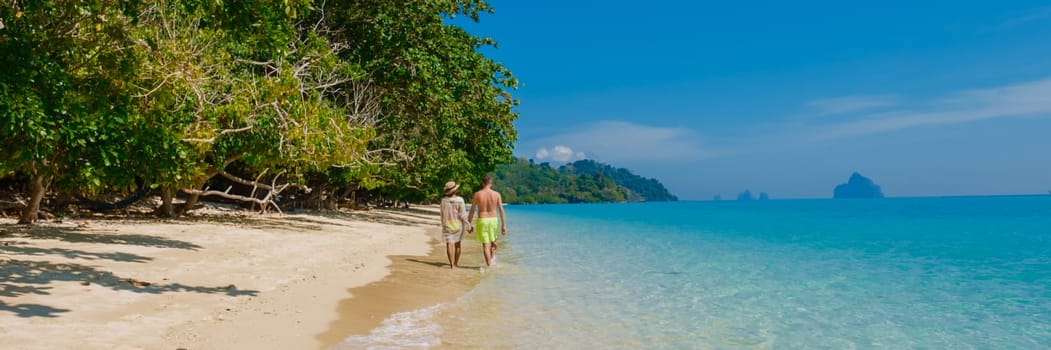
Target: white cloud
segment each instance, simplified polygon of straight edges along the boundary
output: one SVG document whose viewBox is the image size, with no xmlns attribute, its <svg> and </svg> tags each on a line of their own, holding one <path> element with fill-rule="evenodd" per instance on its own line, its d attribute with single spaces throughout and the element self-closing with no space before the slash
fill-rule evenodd
<svg viewBox="0 0 1051 350">
<path fill-rule="evenodd" d="M 1044 115 L 1051 116 L 1051 77 L 1040 80 L 992 88 L 969 90 L 955 93 L 943 98 L 926 102 L 914 108 L 861 115 L 855 120 L 847 122 L 811 125 L 811 137 L 818 139 L 830 139 L 887 132 L 909 128 L 948 125 L 991 119 Z"/>
<path fill-rule="evenodd" d="M 854 95 L 814 100 L 807 103 L 805 105 L 819 115 L 830 115 L 864 111 L 879 108 L 895 106 L 899 103 L 899 97 L 896 95 Z"/>
<path fill-rule="evenodd" d="M 576 152 L 572 149 L 563 145 L 556 145 L 549 150 L 548 148 L 540 148 L 536 153 L 535 160 L 546 161 L 552 161 L 564 163 L 578 160 L 585 159 L 586 155 L 582 152 Z"/>
<path fill-rule="evenodd" d="M 598 160 L 615 164 L 675 160 L 697 160 L 713 155 L 713 151 L 704 149 L 698 144 L 699 138 L 693 130 L 680 127 L 659 127 L 636 124 L 622 121 L 601 121 L 586 126 L 582 128 L 529 143 L 539 147 L 536 155 L 538 160 L 550 159 L 556 161 L 563 159 L 570 161 L 584 158 L 590 156 Z"/>
<path fill-rule="evenodd" d="M 549 154 L 548 150 L 545 148 L 540 148 L 535 154 L 535 158 L 539 160 L 546 160 Z"/>
</svg>

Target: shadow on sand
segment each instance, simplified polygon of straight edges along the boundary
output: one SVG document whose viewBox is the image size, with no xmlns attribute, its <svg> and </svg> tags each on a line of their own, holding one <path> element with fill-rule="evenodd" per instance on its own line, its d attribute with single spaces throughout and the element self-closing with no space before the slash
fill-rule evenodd
<svg viewBox="0 0 1051 350">
<path fill-rule="evenodd" d="M 0 300 L 0 312 L 10 312 L 20 317 L 57 317 L 72 310 L 37 304 L 15 303 L 10 300 L 25 295 L 50 295 L 51 284 L 58 282 L 78 282 L 86 286 L 91 285 L 130 292 L 156 294 L 179 292 L 222 294 L 230 296 L 256 296 L 258 291 L 237 289 L 235 285 L 219 286 L 195 286 L 178 283 L 164 283 L 139 281 L 91 266 L 75 263 L 59 263 L 43 260 L 25 260 L 20 258 L 29 257 L 37 258 L 55 256 L 81 260 L 107 260 L 132 263 L 144 263 L 152 261 L 152 257 L 120 252 L 103 253 L 61 248 L 45 248 L 35 247 L 24 241 L 5 241 L 0 241 L 0 297 L 8 300 Z M 8 227 L 3 237 L 13 236 L 24 239 L 51 239 L 69 242 L 123 245 L 134 245 L 163 248 L 197 250 L 202 247 L 192 243 L 149 235 L 96 232 L 80 232 L 73 229 L 49 227 L 13 228 Z"/>
<path fill-rule="evenodd" d="M 0 253 L 10 256 L 39 256 L 60 255 L 70 259 L 93 260 L 109 260 L 123 262 L 130 262 L 143 263 L 153 260 L 153 258 L 134 254 L 119 252 L 107 253 L 91 252 L 60 248 L 43 248 L 24 246 L 24 244 L 11 243 L 5 246 L 0 246 Z"/>
<path fill-rule="evenodd" d="M 430 261 L 426 261 L 410 258 L 405 261 L 407 261 L 415 263 L 424 264 L 440 268 L 447 269 L 449 268 L 449 262 Z M 482 269 L 482 266 L 467 266 L 459 263 L 458 268 L 463 269 L 469 269 L 478 270 Z"/>
<path fill-rule="evenodd" d="M 71 310 L 55 308 L 43 305 L 35 304 L 24 304 L 8 305 L 0 301 L 0 312 L 5 311 L 15 313 L 17 316 L 25 318 L 32 317 L 41 317 L 52 318 L 57 317 L 59 313 L 69 312 Z"/>
<path fill-rule="evenodd" d="M 31 227 L 10 225 L 1 237 L 8 236 L 32 239 L 44 239 L 59 240 L 74 243 L 86 243 L 132 245 L 161 248 L 197 250 L 202 247 L 192 243 L 144 234 L 131 234 L 104 232 L 88 232 L 66 227 Z"/>
<path fill-rule="evenodd" d="M 209 286 L 194 286 L 177 283 L 153 283 L 138 281 L 130 278 L 119 276 L 109 271 L 100 270 L 89 266 L 73 263 L 55 263 L 43 261 L 12 260 L 3 261 L 3 266 L 0 270 L 0 297 L 13 298 L 29 294 L 46 295 L 50 294 L 48 285 L 57 282 L 79 282 L 83 284 L 102 286 L 110 289 L 128 291 L 138 293 L 158 294 L 174 292 L 185 292 L 215 294 L 224 294 L 230 296 L 257 296 L 258 290 L 241 290 L 233 285 L 208 287 Z M 0 302 L 0 311 L 11 311 L 22 317 L 55 317 L 56 313 L 70 311 L 42 305 L 21 304 L 11 305 Z"/>
</svg>

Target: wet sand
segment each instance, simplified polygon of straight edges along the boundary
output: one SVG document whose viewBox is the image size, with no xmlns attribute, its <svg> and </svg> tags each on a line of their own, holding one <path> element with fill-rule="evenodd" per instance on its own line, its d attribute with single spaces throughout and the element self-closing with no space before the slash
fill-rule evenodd
<svg viewBox="0 0 1051 350">
<path fill-rule="evenodd" d="M 350 289 L 351 297 L 340 302 L 338 307 L 339 319 L 331 324 L 328 331 L 319 335 L 318 339 L 328 346 L 336 345 L 347 337 L 357 335 L 367 335 L 372 330 L 380 326 L 383 320 L 396 313 L 416 310 L 439 304 L 453 301 L 466 293 L 482 279 L 480 269 L 484 262 L 480 245 L 466 235 L 461 244 L 461 253 L 460 268 L 453 270 L 449 269 L 445 245 L 437 239 L 440 235 L 439 230 L 436 225 L 430 233 L 434 239 L 430 242 L 432 249 L 427 256 L 392 256 L 391 274 L 379 281 L 361 287 Z"/>
</svg>

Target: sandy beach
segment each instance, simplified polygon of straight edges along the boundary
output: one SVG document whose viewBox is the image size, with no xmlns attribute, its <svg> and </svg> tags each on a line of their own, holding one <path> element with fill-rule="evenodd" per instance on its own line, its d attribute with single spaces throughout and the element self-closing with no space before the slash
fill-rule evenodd
<svg viewBox="0 0 1051 350">
<path fill-rule="evenodd" d="M 0 219 L 0 333 L 5 349 L 77 349 L 322 349 L 337 343 L 348 335 L 365 334 L 392 313 L 423 307 L 454 299 L 477 281 L 480 250 L 469 242 L 464 243 L 464 270 L 448 271 L 442 246 L 438 246 L 435 208 L 267 215 L 228 211 L 175 220 L 100 218 L 47 222 L 31 227 L 14 225 L 14 219 Z"/>
</svg>

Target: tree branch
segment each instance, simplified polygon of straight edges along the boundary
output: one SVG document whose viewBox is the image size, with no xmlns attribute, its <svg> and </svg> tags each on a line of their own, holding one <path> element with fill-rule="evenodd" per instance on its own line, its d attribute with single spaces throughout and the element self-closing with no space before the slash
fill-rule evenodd
<svg viewBox="0 0 1051 350">
<path fill-rule="evenodd" d="M 232 188 L 232 186 L 225 191 L 207 190 L 186 189 L 182 189 L 183 192 L 189 194 L 195 194 L 201 196 L 219 196 L 224 198 L 256 203 L 261 205 L 272 204 L 272 201 L 268 199 L 260 199 L 241 195 L 231 194 L 229 192 Z"/>
<path fill-rule="evenodd" d="M 254 127 L 250 125 L 242 128 L 232 129 L 225 129 L 221 130 L 214 136 L 210 138 L 185 138 L 181 141 L 188 142 L 213 143 L 219 137 L 231 133 L 247 131 Z"/>
</svg>

